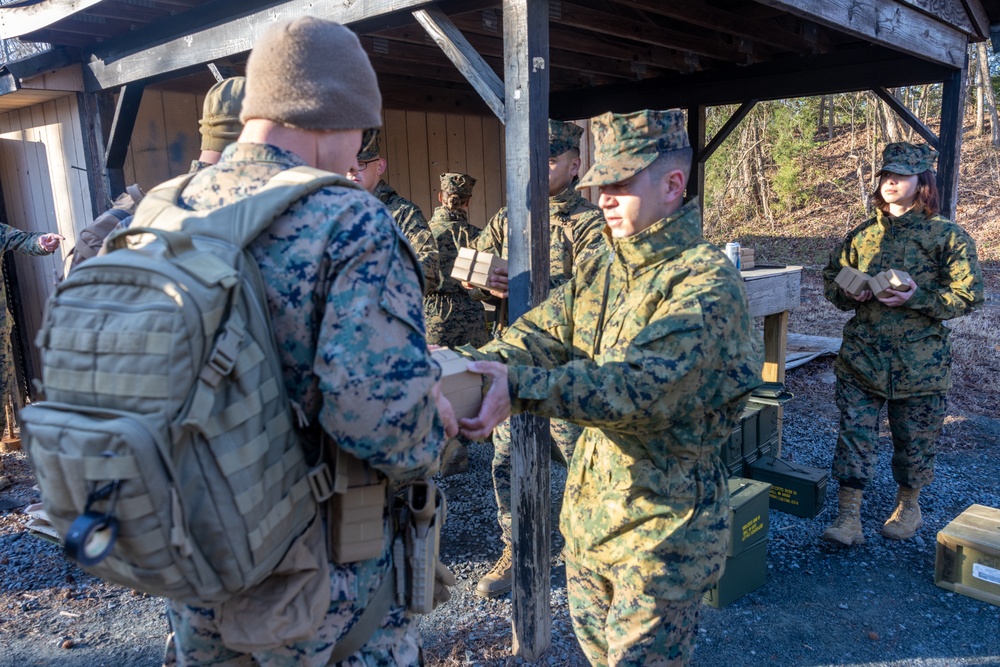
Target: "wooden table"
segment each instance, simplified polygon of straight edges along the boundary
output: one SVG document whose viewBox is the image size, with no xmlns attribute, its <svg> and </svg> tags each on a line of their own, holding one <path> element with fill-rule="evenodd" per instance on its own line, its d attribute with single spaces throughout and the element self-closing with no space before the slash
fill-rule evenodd
<svg viewBox="0 0 1000 667">
<path fill-rule="evenodd" d="M 785 382 L 785 365 L 789 311 L 799 306 L 801 302 L 801 266 L 788 266 L 777 268 L 763 267 L 741 272 L 744 280 L 752 317 L 764 317 L 764 352 L 765 356 L 762 377 L 765 382 Z M 780 406 L 778 412 L 778 441 L 774 457 L 780 457 L 782 437 L 781 432 L 783 412 Z"/>
</svg>

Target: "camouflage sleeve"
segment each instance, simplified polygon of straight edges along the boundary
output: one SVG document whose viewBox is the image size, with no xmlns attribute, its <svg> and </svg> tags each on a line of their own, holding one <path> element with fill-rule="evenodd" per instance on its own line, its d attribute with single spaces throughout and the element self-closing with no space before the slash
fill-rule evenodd
<svg viewBox="0 0 1000 667">
<path fill-rule="evenodd" d="M 918 290 L 904 305 L 922 314 L 940 320 L 952 319 L 967 314 L 984 302 L 984 285 L 982 272 L 978 261 L 976 245 L 973 239 L 963 230 L 955 226 L 941 250 L 939 270 L 936 283 L 929 285 L 918 285 Z"/>
<path fill-rule="evenodd" d="M 45 234 L 42 232 L 28 232 L 0 223 L 0 254 L 12 250 L 25 254 L 38 256 L 51 254 L 40 247 L 38 239 Z"/>
<path fill-rule="evenodd" d="M 574 264 L 602 250 L 607 247 L 603 233 L 606 223 L 602 211 L 598 209 L 586 212 L 580 219 L 576 227 L 574 239 Z"/>
<path fill-rule="evenodd" d="M 436 242 L 429 226 L 421 211 L 415 206 L 408 206 L 404 215 L 400 216 L 399 224 L 400 228 L 412 247 L 419 260 L 424 278 L 424 293 L 430 293 L 436 290 L 440 282 L 438 250 Z"/>
<path fill-rule="evenodd" d="M 571 358 L 574 321 L 570 299 L 572 281 L 559 289 L 549 300 L 514 323 L 502 339 L 484 346 L 481 352 L 507 362 L 513 413 L 525 412 L 619 432 L 641 434 L 653 429 L 666 429 L 672 424 L 676 407 L 685 403 L 685 398 L 702 392 L 711 383 L 709 362 L 719 350 L 718 342 L 727 332 L 714 330 L 706 325 L 706 317 L 729 324 L 729 315 L 740 307 L 729 299 L 695 292 L 659 305 L 659 312 L 629 344 L 621 360 L 601 363 L 590 359 Z"/>
<path fill-rule="evenodd" d="M 850 266 L 857 267 L 857 260 L 855 256 L 852 260 L 850 249 L 852 236 L 848 236 L 835 250 L 831 252 L 828 263 L 822 272 L 825 298 L 842 311 L 856 310 L 862 303 L 850 297 L 836 284 L 835 279 L 844 266 Z"/>
<path fill-rule="evenodd" d="M 422 298 L 417 274 L 403 239 L 385 209 L 372 198 L 358 198 L 348 207 L 330 212 L 342 221 L 325 251 L 325 306 L 321 321 L 313 369 L 324 399 L 319 418 L 325 430 L 345 449 L 394 479 L 420 478 L 433 473 L 444 439 L 443 428 L 430 390 L 440 377 L 440 367 L 430 358 L 425 339 Z"/>
</svg>

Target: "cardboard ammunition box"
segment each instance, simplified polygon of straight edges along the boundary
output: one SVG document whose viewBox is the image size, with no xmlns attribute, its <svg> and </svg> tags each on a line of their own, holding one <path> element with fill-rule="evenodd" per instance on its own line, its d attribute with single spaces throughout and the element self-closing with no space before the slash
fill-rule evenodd
<svg viewBox="0 0 1000 667">
<path fill-rule="evenodd" d="M 750 270 L 755 268 L 754 248 L 747 248 L 740 246 L 740 266 L 741 270 Z"/>
<path fill-rule="evenodd" d="M 498 256 L 485 252 L 481 252 L 471 248 L 461 247 L 453 266 L 451 277 L 463 282 L 467 282 L 482 289 L 489 289 L 488 279 L 494 268 L 507 268 L 507 261 Z"/>
<path fill-rule="evenodd" d="M 483 383 L 482 376 L 467 370 L 468 360 L 452 350 L 444 348 L 432 352 L 432 357 L 438 362 L 442 369 L 441 386 L 442 392 L 451 403 L 457 419 L 472 418 L 478 415 L 482 402 L 482 391 Z"/>
<path fill-rule="evenodd" d="M 1000 607 L 1000 509 L 973 504 L 937 533 L 935 573 L 935 585 Z"/>
<path fill-rule="evenodd" d="M 829 478 L 828 470 L 789 462 L 770 456 L 763 456 L 752 463 L 748 471 L 750 477 L 755 480 L 768 482 L 772 484 L 770 492 L 770 508 L 806 518 L 813 518 L 822 510 L 825 500 L 827 482 Z"/>
<path fill-rule="evenodd" d="M 378 476 L 373 470 L 338 448 L 334 468 L 334 493 L 326 503 L 328 529 L 327 533 L 329 553 L 335 562 L 345 564 L 378 557 L 382 552 L 384 544 L 384 516 L 387 506 L 387 480 Z"/>
<path fill-rule="evenodd" d="M 869 281 L 869 287 L 876 297 L 883 298 L 889 296 L 887 289 L 909 291 L 909 283 L 910 275 L 904 271 L 891 269 L 890 270 L 881 272 L 872 277 Z"/>
<path fill-rule="evenodd" d="M 731 532 L 727 556 L 732 558 L 740 555 L 748 548 L 767 536 L 769 527 L 769 496 L 770 484 L 740 477 L 733 477 L 728 480 L 730 499 L 730 510 Z"/>
<path fill-rule="evenodd" d="M 834 281 L 847 293 L 855 296 L 869 288 L 869 282 L 870 276 L 852 267 L 844 266 L 840 271 Z"/>
<path fill-rule="evenodd" d="M 708 591 L 703 598 L 705 603 L 716 608 L 724 607 L 748 593 L 764 585 L 766 577 L 767 540 L 765 536 L 746 548 L 740 555 L 727 559 L 723 575 L 715 587 Z"/>
<path fill-rule="evenodd" d="M 742 442 L 742 450 L 744 458 L 756 452 L 758 441 L 758 426 L 759 414 L 762 406 L 759 404 L 748 403 L 742 414 L 741 420 Z"/>
</svg>

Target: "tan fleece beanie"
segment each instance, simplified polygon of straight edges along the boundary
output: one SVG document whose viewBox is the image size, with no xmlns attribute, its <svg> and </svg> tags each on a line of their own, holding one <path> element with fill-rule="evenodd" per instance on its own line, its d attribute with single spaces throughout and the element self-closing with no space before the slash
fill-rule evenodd
<svg viewBox="0 0 1000 667">
<path fill-rule="evenodd" d="M 381 98 L 375 73 L 356 35 L 349 29 L 335 22 L 309 16 L 305 16 L 270 27 L 257 42 L 247 61 L 246 90 L 241 116 L 243 122 L 254 118 L 270 120 L 287 126 L 309 130 L 333 130 L 364 129 L 381 126 Z"/>
<path fill-rule="evenodd" d="M 207 93 L 204 103 L 202 117 L 200 121 L 201 143 L 201 150 L 223 151 L 229 144 L 237 140 L 243 126 L 239 119 L 244 93 L 245 77 L 231 77 L 215 84 Z"/>
</svg>

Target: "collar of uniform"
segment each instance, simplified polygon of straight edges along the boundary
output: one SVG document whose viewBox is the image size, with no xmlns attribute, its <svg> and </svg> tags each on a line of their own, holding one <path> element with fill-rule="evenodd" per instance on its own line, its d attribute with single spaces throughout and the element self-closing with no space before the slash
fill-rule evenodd
<svg viewBox="0 0 1000 667">
<path fill-rule="evenodd" d="M 301 157 L 294 153 L 269 144 L 243 143 L 236 142 L 225 148 L 220 158 L 220 162 L 270 162 L 288 167 L 309 166 Z"/>
<path fill-rule="evenodd" d="M 555 195 L 549 197 L 550 206 L 550 215 L 557 214 L 567 213 L 577 206 L 583 198 L 581 194 L 575 190 L 576 179 L 574 178 L 573 182 L 562 191 Z"/>
<path fill-rule="evenodd" d="M 906 225 L 910 223 L 923 221 L 927 217 L 923 212 L 919 212 L 912 208 L 900 216 L 894 217 L 880 209 L 876 209 L 876 219 L 884 228 L 891 224 L 894 226 Z"/>
<path fill-rule="evenodd" d="M 451 210 L 443 206 L 438 206 L 434 212 L 433 217 L 439 220 L 448 221 L 468 221 L 468 213 L 463 209 L 458 209 L 457 211 Z"/>
<path fill-rule="evenodd" d="M 702 238 L 702 228 L 699 203 L 697 199 L 692 199 L 667 218 L 659 220 L 646 229 L 630 237 L 618 238 L 610 238 L 610 228 L 605 227 L 604 233 L 618 258 L 625 266 L 634 271 L 671 259 Z"/>
<path fill-rule="evenodd" d="M 380 179 L 375 188 L 373 194 L 379 199 L 384 202 L 397 193 L 388 183 Z"/>
</svg>

